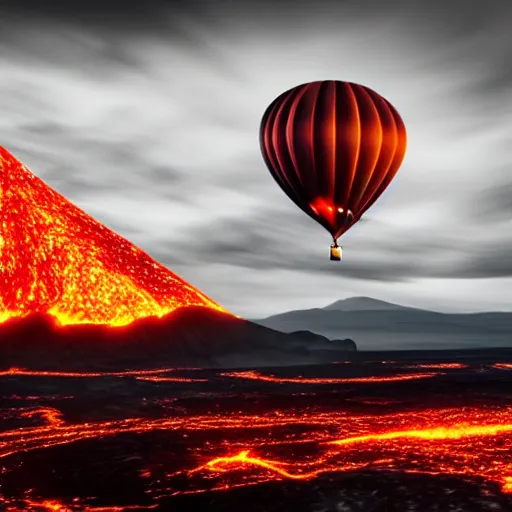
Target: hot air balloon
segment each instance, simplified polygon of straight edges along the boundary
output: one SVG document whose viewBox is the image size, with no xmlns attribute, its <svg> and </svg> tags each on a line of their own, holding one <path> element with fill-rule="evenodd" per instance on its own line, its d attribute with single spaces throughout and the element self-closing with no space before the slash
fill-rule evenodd
<svg viewBox="0 0 512 512">
<path fill-rule="evenodd" d="M 330 250 L 330 260 L 341 260 L 341 246 L 337 244 L 339 237 L 351 228 L 382 194 L 396 174 L 405 156 L 407 139 L 404 123 L 395 108 L 384 98 L 368 87 L 353 83 L 340 81 L 316 81 L 297 86 L 283 93 L 274 100 L 265 111 L 260 126 L 260 146 L 264 160 L 271 174 L 288 197 L 300 208 L 329 232 L 333 241 Z"/>
</svg>

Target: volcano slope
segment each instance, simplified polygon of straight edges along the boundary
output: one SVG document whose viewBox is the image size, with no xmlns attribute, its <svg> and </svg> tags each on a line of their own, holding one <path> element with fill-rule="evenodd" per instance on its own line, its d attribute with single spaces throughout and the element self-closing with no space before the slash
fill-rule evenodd
<svg viewBox="0 0 512 512">
<path fill-rule="evenodd" d="M 1 249 L 0 310 L 3 320 L 13 317 L 22 317 L 33 312 L 47 313 L 55 317 L 60 324 L 104 324 L 114 326 L 126 325 L 139 318 L 150 316 L 162 316 L 183 306 L 201 306 L 224 311 L 221 307 L 140 249 L 92 218 L 41 181 L 13 156 L 4 149 L 0 148 L 1 203 L 0 244 Z"/>
<path fill-rule="evenodd" d="M 325 350 L 327 338 L 311 335 L 306 343 L 304 337 L 280 333 L 236 317 L 140 249 L 92 218 L 38 178 L 6 150 L 0 147 L 0 364 L 39 367 L 61 365 L 74 367 L 142 365 L 146 367 L 155 361 L 184 366 L 227 366 L 247 364 L 247 357 L 254 364 L 289 364 L 309 361 L 320 362 L 337 358 L 340 350 L 356 348 L 353 343 L 338 344 L 331 350 Z"/>
</svg>

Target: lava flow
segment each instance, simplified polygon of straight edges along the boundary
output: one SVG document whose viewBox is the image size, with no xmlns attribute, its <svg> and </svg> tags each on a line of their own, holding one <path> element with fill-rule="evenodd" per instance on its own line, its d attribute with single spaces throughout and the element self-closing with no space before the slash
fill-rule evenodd
<svg viewBox="0 0 512 512">
<path fill-rule="evenodd" d="M 457 366 L 440 366 L 446 373 L 423 373 L 420 365 L 405 363 L 396 368 L 419 368 L 414 371 L 384 375 L 356 376 L 358 371 L 368 373 L 372 367 L 350 368 L 350 378 L 341 367 L 336 378 L 290 376 L 285 378 L 254 372 L 216 372 L 207 379 L 204 373 L 189 372 L 178 375 L 170 368 L 98 373 L 57 372 L 10 369 L 1 377 L 9 381 L 13 391 L 25 389 L 23 378 L 31 378 L 31 393 L 36 378 L 88 376 L 92 381 L 102 374 L 120 378 L 117 382 L 99 382 L 98 395 L 90 395 L 94 388 L 77 383 L 74 401 L 56 401 L 0 410 L 2 425 L 0 432 L 0 500 L 13 512 L 32 510 L 89 511 L 146 509 L 206 492 L 223 491 L 273 482 L 316 480 L 311 489 L 332 484 L 343 488 L 344 475 L 378 472 L 401 479 L 406 473 L 445 477 L 480 485 L 486 481 L 507 501 L 512 493 L 512 408 L 506 394 L 485 404 L 477 391 L 479 383 L 496 383 L 495 377 L 508 363 L 489 364 L 489 374 Z M 254 393 L 250 386 L 262 377 L 277 383 L 341 385 L 338 391 L 308 390 L 307 394 Z M 107 497 L 84 488 L 81 483 L 117 474 Z M 101 398 L 108 388 L 129 399 L 112 408 Z M 479 376 L 471 393 L 463 394 L 461 384 L 473 375 Z M 168 384 L 164 386 L 137 386 L 133 379 Z M 181 384 L 186 382 L 204 382 L 196 391 Z M 246 379 L 238 394 L 232 389 L 241 378 Z M 451 381 L 455 393 L 440 393 Z M 130 498 L 124 499 L 126 488 L 138 489 Z M 40 465 L 52 471 L 39 475 Z M 414 379 L 424 379 L 421 387 L 414 384 Z M 117 505 L 104 509 L 107 500 Z M 396 382 L 394 386 L 382 386 L 387 382 Z M 365 394 L 356 392 L 359 385 Z M 69 462 L 74 461 L 68 475 Z"/>
<path fill-rule="evenodd" d="M 182 306 L 203 306 L 224 311 L 221 307 L 138 248 L 85 213 L 39 179 L 5 149 L 0 147 L 0 322 L 13 317 L 23 317 L 35 312 L 51 314 L 61 325 L 87 323 L 117 326 L 126 325 L 139 318 L 164 315 Z"/>
<path fill-rule="evenodd" d="M 506 445 L 512 433 L 512 410 L 476 410 L 461 411 L 426 411 L 419 415 L 419 421 L 414 420 L 415 414 L 398 414 L 380 418 L 364 417 L 365 425 L 360 424 L 363 417 L 347 418 L 345 428 L 367 432 L 360 435 L 345 436 L 341 438 L 317 443 L 322 452 L 317 458 L 293 461 L 276 461 L 258 457 L 257 450 L 244 450 L 235 455 L 218 457 L 193 470 L 189 474 L 204 471 L 222 473 L 239 471 L 249 467 L 263 468 L 275 476 L 296 479 L 310 479 L 326 472 L 345 472 L 360 469 L 382 469 L 437 474 L 441 473 L 464 476 L 481 476 L 501 483 L 503 492 L 512 492 L 512 463 L 507 449 L 503 450 L 501 446 Z"/>
<path fill-rule="evenodd" d="M 418 364 L 406 365 L 405 368 L 420 369 L 418 368 L 425 369 L 464 369 L 468 367 L 468 365 L 460 363 L 421 363 L 423 364 Z"/>
<path fill-rule="evenodd" d="M 30 418 L 35 417 L 39 417 L 43 418 L 48 424 L 56 426 L 64 424 L 64 420 L 62 418 L 62 413 L 58 410 L 54 408 L 50 407 L 39 407 L 31 409 L 25 411 L 21 410 L 20 412 L 20 416 Z"/>
<path fill-rule="evenodd" d="M 45 377 L 58 378 L 93 378 L 116 377 L 133 377 L 138 380 L 159 383 L 183 383 L 208 382 L 208 379 L 175 376 L 171 377 L 164 377 L 156 375 L 161 374 L 170 373 L 180 369 L 178 368 L 166 368 L 139 370 L 128 370 L 117 372 L 67 372 L 61 371 L 29 370 L 18 368 L 11 368 L 6 370 L 0 370 L 0 377 L 15 376 Z"/>
<path fill-rule="evenodd" d="M 70 444 L 87 439 L 99 439 L 131 433 L 148 434 L 154 431 L 200 433 L 204 436 L 221 430 L 226 446 L 207 443 L 194 449 L 193 456 L 198 463 L 195 467 L 185 460 L 183 469 L 167 473 L 165 480 L 150 492 L 154 498 L 160 498 L 165 494 L 171 495 L 212 490 L 211 479 L 215 479 L 214 489 L 225 489 L 277 479 L 309 480 L 327 472 L 346 472 L 364 469 L 458 475 L 462 477 L 480 477 L 500 483 L 503 492 L 511 492 L 512 464 L 508 447 L 512 434 L 512 407 L 487 407 L 431 409 L 380 415 L 347 413 L 342 411 L 274 411 L 258 415 L 227 413 L 154 419 L 134 418 L 73 424 L 64 423 L 57 410 L 34 409 L 44 420 L 44 425 L 0 432 L 0 458 L 4 459 L 15 454 L 26 454 L 32 451 Z M 181 487 L 179 476 L 187 475 L 187 488 Z M 297 435 L 289 436 L 290 428 L 298 428 Z"/>
<path fill-rule="evenodd" d="M 432 372 L 428 373 L 410 373 L 382 376 L 356 377 L 348 378 L 317 378 L 295 377 L 279 377 L 272 375 L 265 375 L 256 371 L 250 370 L 246 371 L 224 372 L 220 376 L 249 380 L 254 380 L 282 384 L 297 384 L 320 385 L 370 383 L 377 383 L 396 382 L 423 379 L 437 376 L 440 374 Z"/>
<path fill-rule="evenodd" d="M 510 363 L 495 363 L 493 366 L 494 368 L 504 370 L 512 370 L 512 364 Z"/>
<path fill-rule="evenodd" d="M 201 378 L 181 377 L 170 377 L 148 376 L 142 376 L 140 377 L 136 377 L 137 380 L 158 383 L 192 383 L 196 382 L 201 383 L 208 382 L 208 379 Z"/>
<path fill-rule="evenodd" d="M 19 368 L 10 368 L 6 370 L 0 370 L 0 377 L 11 376 L 51 377 L 66 378 L 89 378 L 112 377 L 125 377 L 129 376 L 134 377 L 145 377 L 156 374 L 169 373 L 178 369 L 176 368 L 165 368 L 136 370 L 126 370 L 118 372 L 72 372 L 56 371 L 34 370 L 30 370 Z"/>
</svg>

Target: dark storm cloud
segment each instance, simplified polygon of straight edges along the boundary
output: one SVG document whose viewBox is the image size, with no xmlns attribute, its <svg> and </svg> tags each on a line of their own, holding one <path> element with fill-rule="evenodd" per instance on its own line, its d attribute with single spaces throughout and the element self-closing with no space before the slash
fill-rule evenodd
<svg viewBox="0 0 512 512">
<path fill-rule="evenodd" d="M 113 75 L 124 68 L 132 68 L 147 74 L 144 55 L 133 51 L 126 47 L 126 39 L 147 38 L 164 40 L 169 44 L 184 48 L 202 56 L 204 67 L 214 66 L 230 73 L 234 72 L 209 40 L 209 33 L 216 29 L 218 18 L 215 13 L 205 18 L 202 3 L 189 0 L 150 0 L 143 2 L 117 2 L 112 0 L 79 2 L 23 0 L 0 5 L 0 18 L 5 21 L 0 37 L 0 44 L 10 47 L 18 59 L 38 59 L 51 62 L 58 61 L 59 65 L 101 76 Z M 27 31 L 24 38 L 20 38 L 19 27 Z"/>
<path fill-rule="evenodd" d="M 508 177 L 510 167 L 503 169 L 503 177 L 497 179 L 496 183 L 492 185 L 483 185 L 483 189 L 479 193 L 475 194 L 474 202 L 470 205 L 466 205 L 466 211 L 468 216 L 476 217 L 477 222 L 494 223 L 509 221 L 512 217 L 512 178 Z"/>
<path fill-rule="evenodd" d="M 127 1 L 121 4 L 114 1 L 89 0 L 85 2 L 71 2 L 63 0 L 49 0 L 42 2 L 35 0 L 18 0 L 4 3 L 0 7 L 0 13 L 13 19 L 24 22 L 43 22 L 59 20 L 81 25 L 85 24 L 91 27 L 105 28 L 122 31 L 137 32 L 149 28 L 154 29 L 159 26 L 163 29 L 169 27 L 165 21 L 165 16 L 168 12 L 169 6 L 180 9 L 184 8 L 185 2 L 167 2 L 159 0 L 149 0 L 145 2 Z"/>
<path fill-rule="evenodd" d="M 455 276 L 463 278 L 500 278 L 512 276 L 512 238 L 507 240 L 478 245 L 474 247 L 472 253 L 467 256 L 455 270 Z"/>
<path fill-rule="evenodd" d="M 342 270 L 327 259 L 327 235 L 321 246 L 315 242 L 308 243 L 308 231 L 314 236 L 316 226 L 312 223 L 308 226 L 302 225 L 297 214 L 269 210 L 258 214 L 245 221 L 241 219 L 230 219 L 209 225 L 206 231 L 199 229 L 191 231 L 191 238 L 179 245 L 170 245 L 164 250 L 159 251 L 164 261 L 173 262 L 177 261 L 190 263 L 193 258 L 199 265 L 203 257 L 202 248 L 207 251 L 209 261 L 255 270 L 291 270 L 329 275 L 335 280 L 350 278 L 383 281 L 408 281 L 418 278 L 492 278 L 512 276 L 512 237 L 490 243 L 478 240 L 461 240 L 455 237 L 437 236 L 432 232 L 419 232 L 415 229 L 389 230 L 385 225 L 380 227 L 387 236 L 374 243 L 372 236 L 366 236 L 366 229 L 362 229 L 355 250 L 348 246 Z M 375 223 L 378 230 L 379 222 L 369 219 L 365 223 Z"/>
<path fill-rule="evenodd" d="M 486 304 L 510 304 L 512 281 L 485 285 L 482 281 L 511 276 L 512 194 L 511 94 L 512 2 L 396 1 L 204 1 L 88 2 L 20 0 L 0 3 L 0 66 L 0 143 L 20 157 L 33 171 L 61 193 L 236 312 L 257 316 L 259 311 L 292 308 L 307 283 L 311 306 L 337 299 L 340 293 L 383 293 L 380 286 L 407 299 L 428 296 L 437 307 L 438 280 L 451 283 L 442 296 L 455 304 L 466 304 L 474 289 Z M 329 236 L 287 200 L 266 171 L 258 148 L 258 126 L 263 110 L 280 92 L 301 82 L 328 78 L 348 79 L 369 85 L 385 95 L 400 111 L 408 128 L 409 148 L 403 167 L 391 187 L 360 224 L 344 237 L 345 261 L 335 266 L 327 258 Z"/>
</svg>

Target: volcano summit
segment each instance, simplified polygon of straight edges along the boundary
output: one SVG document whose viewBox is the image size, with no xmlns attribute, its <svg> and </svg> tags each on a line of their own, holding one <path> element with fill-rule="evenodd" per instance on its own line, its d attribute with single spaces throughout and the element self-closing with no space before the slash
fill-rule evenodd
<svg viewBox="0 0 512 512">
<path fill-rule="evenodd" d="M 120 326 L 148 316 L 162 316 L 184 306 L 204 306 L 224 312 L 224 309 L 138 248 L 85 213 L 39 179 L 5 149 L 0 146 L 0 321 L 37 312 L 51 314 L 61 325 L 87 323 Z"/>
</svg>

